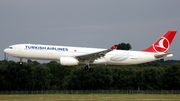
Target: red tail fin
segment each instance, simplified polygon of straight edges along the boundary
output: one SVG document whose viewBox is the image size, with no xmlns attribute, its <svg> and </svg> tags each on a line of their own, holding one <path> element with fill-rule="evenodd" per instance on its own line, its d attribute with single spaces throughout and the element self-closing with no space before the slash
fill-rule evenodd
<svg viewBox="0 0 180 101">
<path fill-rule="evenodd" d="M 165 53 L 167 52 L 174 38 L 174 36 L 175 36 L 177 31 L 169 31 L 167 32 L 153 44 L 149 47 L 146 49 L 145 49 L 141 51 L 150 52 Z"/>
</svg>

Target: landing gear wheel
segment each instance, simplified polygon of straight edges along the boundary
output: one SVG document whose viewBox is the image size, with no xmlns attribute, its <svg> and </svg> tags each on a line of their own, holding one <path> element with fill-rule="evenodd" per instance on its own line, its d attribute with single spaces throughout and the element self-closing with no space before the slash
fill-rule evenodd
<svg viewBox="0 0 180 101">
<path fill-rule="evenodd" d="M 85 67 L 85 70 L 88 70 L 89 68 L 89 66 L 87 64 Z"/>
<path fill-rule="evenodd" d="M 88 71 L 93 72 L 93 69 L 91 68 L 88 69 L 90 70 Z"/>
<path fill-rule="evenodd" d="M 89 64 L 87 64 L 84 68 L 86 69 L 84 70 L 90 70 L 88 71 L 93 72 L 93 68 L 90 68 Z"/>
</svg>

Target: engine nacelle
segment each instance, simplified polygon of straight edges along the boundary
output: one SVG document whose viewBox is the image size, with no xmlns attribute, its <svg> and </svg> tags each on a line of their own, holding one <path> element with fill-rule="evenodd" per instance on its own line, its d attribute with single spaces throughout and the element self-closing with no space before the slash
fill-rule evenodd
<svg viewBox="0 0 180 101">
<path fill-rule="evenodd" d="M 60 64 L 63 65 L 69 66 L 78 65 L 79 62 L 76 58 L 72 57 L 60 57 Z"/>
</svg>

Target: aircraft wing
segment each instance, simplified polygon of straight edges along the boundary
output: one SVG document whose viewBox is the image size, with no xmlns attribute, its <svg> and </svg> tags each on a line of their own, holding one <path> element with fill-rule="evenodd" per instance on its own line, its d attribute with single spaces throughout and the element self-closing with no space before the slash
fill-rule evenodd
<svg viewBox="0 0 180 101">
<path fill-rule="evenodd" d="M 158 59 L 163 59 L 161 58 L 169 57 L 173 56 L 173 53 L 166 53 L 164 54 L 155 54 L 154 57 Z"/>
<path fill-rule="evenodd" d="M 88 54 L 75 56 L 75 58 L 76 58 L 81 62 L 89 61 L 87 62 L 92 63 L 94 60 L 102 57 L 106 55 L 105 54 L 113 50 L 117 49 L 118 45 L 114 44 L 116 45 L 113 46 L 109 49 L 97 52 L 91 53 Z"/>
</svg>

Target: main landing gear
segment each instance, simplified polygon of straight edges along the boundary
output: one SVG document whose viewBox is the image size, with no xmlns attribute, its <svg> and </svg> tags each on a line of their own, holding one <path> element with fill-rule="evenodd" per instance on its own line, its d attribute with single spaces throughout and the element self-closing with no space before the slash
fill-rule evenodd
<svg viewBox="0 0 180 101">
<path fill-rule="evenodd" d="M 88 71 L 93 72 L 93 68 L 90 68 L 90 67 L 88 63 L 85 67 L 85 70 L 90 70 Z"/>
</svg>

